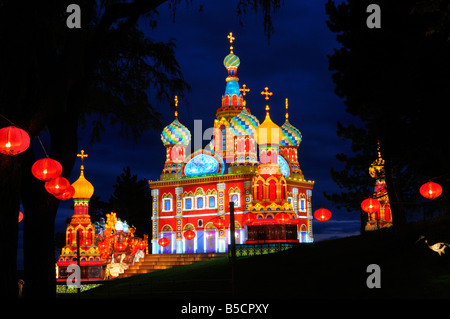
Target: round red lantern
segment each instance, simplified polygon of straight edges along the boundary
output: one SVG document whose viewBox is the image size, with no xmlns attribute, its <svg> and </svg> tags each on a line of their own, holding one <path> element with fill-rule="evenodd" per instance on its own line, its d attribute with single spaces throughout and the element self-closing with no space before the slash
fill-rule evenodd
<svg viewBox="0 0 450 319">
<path fill-rule="evenodd" d="M 100 242 L 97 247 L 101 250 L 105 250 L 107 248 L 107 244 L 104 242 Z"/>
<path fill-rule="evenodd" d="M 144 250 L 147 246 L 148 245 L 144 242 L 146 241 L 141 241 L 137 244 L 137 248 L 141 250 Z"/>
<path fill-rule="evenodd" d="M 252 222 L 252 221 L 256 219 L 256 215 L 253 213 L 249 212 L 244 215 L 243 223 L 246 224 L 248 224 Z"/>
<path fill-rule="evenodd" d="M 32 174 L 38 179 L 46 182 L 61 175 L 62 171 L 62 167 L 60 163 L 57 161 L 50 158 L 44 158 L 39 160 L 34 163 L 31 169 L 32 170 Z"/>
<path fill-rule="evenodd" d="M 15 155 L 23 152 L 29 147 L 30 143 L 30 138 L 27 132 L 21 129 L 14 126 L 11 126 L 0 129 L 0 152 L 7 155 Z"/>
<path fill-rule="evenodd" d="M 213 223 L 216 228 L 220 229 L 224 227 L 225 223 L 224 219 L 219 217 L 215 219 Z"/>
<path fill-rule="evenodd" d="M 24 216 L 22 212 L 19 211 L 18 221 L 19 223 L 23 220 L 23 216 Z"/>
<path fill-rule="evenodd" d="M 63 194 L 68 190 L 71 185 L 69 181 L 65 178 L 61 176 L 59 176 L 45 183 L 45 188 L 47 191 L 55 196 L 60 196 Z"/>
<path fill-rule="evenodd" d="M 115 249 L 118 251 L 124 251 L 126 248 L 126 244 L 124 243 L 119 242 L 115 244 Z"/>
<path fill-rule="evenodd" d="M 168 238 L 162 237 L 164 238 L 160 238 L 158 241 L 158 244 L 163 247 L 165 247 L 169 245 L 170 241 Z"/>
<path fill-rule="evenodd" d="M 366 212 L 370 214 L 379 211 L 381 207 L 380 203 L 377 199 L 371 198 L 366 198 L 361 204 L 361 208 Z"/>
<path fill-rule="evenodd" d="M 330 219 L 332 215 L 330 211 L 328 209 L 322 208 L 318 208 L 314 213 L 314 215 L 315 219 L 321 222 L 325 222 L 329 220 Z"/>
<path fill-rule="evenodd" d="M 191 230 L 186 231 L 184 233 L 184 237 L 188 240 L 193 240 L 191 239 L 195 238 L 195 232 Z"/>
<path fill-rule="evenodd" d="M 291 219 L 289 214 L 282 212 L 284 213 L 280 213 L 276 214 L 276 218 L 279 222 L 283 223 L 283 224 L 288 222 Z"/>
<path fill-rule="evenodd" d="M 75 188 L 71 185 L 70 185 L 67 190 L 63 193 L 59 195 L 53 195 L 57 198 L 61 200 L 66 200 L 72 198 L 75 193 Z"/>
<path fill-rule="evenodd" d="M 430 181 L 424 184 L 420 187 L 420 194 L 424 197 L 430 199 L 434 199 L 438 197 L 442 194 L 442 187 L 438 184 Z"/>
</svg>

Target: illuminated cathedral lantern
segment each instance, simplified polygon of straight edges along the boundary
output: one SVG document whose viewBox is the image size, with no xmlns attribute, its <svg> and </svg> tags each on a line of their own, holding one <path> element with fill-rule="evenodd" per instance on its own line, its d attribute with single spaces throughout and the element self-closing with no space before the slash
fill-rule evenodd
<svg viewBox="0 0 450 319">
<path fill-rule="evenodd" d="M 377 146 L 377 159 L 373 162 L 369 168 L 369 173 L 372 178 L 375 179 L 375 185 L 372 197 L 365 200 L 361 203 L 361 207 L 368 215 L 368 220 L 365 227 L 365 231 L 371 231 L 387 227 L 391 227 L 393 224 L 392 216 L 390 208 L 390 204 L 385 179 L 384 159 L 381 157 L 380 144 L 378 141 Z"/>
<path fill-rule="evenodd" d="M 81 149 L 81 153 L 76 156 L 81 158 L 80 177 L 71 185 L 74 190 L 72 198 L 74 202 L 74 213 L 69 224 L 66 229 L 66 242 L 57 261 L 58 271 L 57 278 L 61 281 L 65 281 L 68 275 L 66 270 L 68 265 L 77 263 L 77 245 L 79 246 L 80 254 L 81 280 L 98 280 L 103 279 L 102 272 L 102 262 L 99 249 L 95 244 L 95 228 L 91 221 L 89 213 L 89 201 L 94 192 L 94 186 L 84 177 L 84 168 L 83 161 L 88 155 Z"/>
<path fill-rule="evenodd" d="M 245 97 L 252 92 L 247 85 L 240 86 L 238 72 L 241 62 L 233 47 L 235 37 L 231 32 L 227 37 L 231 48 L 222 62 L 226 70 L 225 89 L 219 100 L 215 114 L 212 138 L 205 148 L 195 149 L 188 153 L 191 137 L 190 132 L 179 121 L 164 128 L 161 139 L 166 149 L 166 161 L 159 181 L 149 181 L 152 197 L 152 254 L 198 253 L 226 253 L 231 240 L 230 202 L 234 203 L 235 242 L 240 248 L 270 245 L 291 247 L 298 244 L 313 242 L 311 198 L 314 181 L 306 180 L 300 168 L 298 153 L 301 137 L 300 131 L 288 121 L 287 102 L 280 109 L 286 113 L 286 121 L 281 127 L 272 120 L 269 113 L 278 109 L 267 104 L 272 94 L 267 86 L 262 92 L 261 106 L 250 106 Z M 266 116 L 263 123 L 252 113 L 252 109 L 263 109 L 266 101 Z M 181 151 L 168 152 L 176 147 Z"/>
</svg>

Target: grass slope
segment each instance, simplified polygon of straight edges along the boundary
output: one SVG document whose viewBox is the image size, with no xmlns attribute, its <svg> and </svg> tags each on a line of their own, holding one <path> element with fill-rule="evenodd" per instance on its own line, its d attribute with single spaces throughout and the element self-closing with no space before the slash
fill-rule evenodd
<svg viewBox="0 0 450 319">
<path fill-rule="evenodd" d="M 441 219 L 422 223 L 410 224 L 400 232 L 394 229 L 389 229 L 368 233 L 362 236 L 355 236 L 303 245 L 280 253 L 243 259 L 239 259 L 236 264 L 236 274 L 235 299 L 263 299 L 334 298 L 450 298 L 450 248 L 441 256 L 427 247 L 423 240 L 416 243 L 420 235 L 425 235 L 430 244 L 440 241 L 450 243 L 450 219 Z M 96 299 L 94 298 L 184 299 L 207 298 L 213 300 L 232 297 L 231 266 L 227 258 L 222 258 L 112 281 L 100 287 L 83 293 L 81 298 Z M 369 275 L 366 268 L 371 264 L 378 264 L 381 270 L 381 289 L 369 289 L 365 283 Z"/>
</svg>

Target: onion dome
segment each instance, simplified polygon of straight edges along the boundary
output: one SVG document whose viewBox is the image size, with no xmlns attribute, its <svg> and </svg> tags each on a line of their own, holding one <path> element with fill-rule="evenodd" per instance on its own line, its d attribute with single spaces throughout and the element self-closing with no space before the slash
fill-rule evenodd
<svg viewBox="0 0 450 319">
<path fill-rule="evenodd" d="M 176 119 L 172 123 L 165 127 L 161 135 L 161 139 L 164 145 L 174 145 L 178 144 L 187 145 L 190 143 L 191 137 L 190 131 L 182 124 Z"/>
<path fill-rule="evenodd" d="M 256 142 L 260 145 L 265 145 L 269 144 L 274 145 L 279 145 L 283 135 L 281 128 L 272 121 L 269 114 L 269 108 L 270 107 L 266 106 L 266 117 L 263 123 L 258 126 L 256 130 Z"/>
<path fill-rule="evenodd" d="M 283 136 L 280 142 L 281 147 L 282 146 L 291 146 L 296 147 L 298 148 L 302 139 L 302 137 L 300 131 L 291 124 L 289 122 L 287 109 L 288 111 L 288 100 L 286 97 L 286 119 L 285 123 L 281 126 L 281 129 L 283 133 Z"/>
<path fill-rule="evenodd" d="M 92 196 L 94 192 L 94 188 L 92 184 L 84 177 L 84 165 L 81 165 L 81 170 L 79 178 L 71 185 L 75 188 L 75 192 L 72 198 L 75 199 L 90 199 Z M 82 157 L 81 158 L 83 162 L 84 157 L 87 157 L 88 155 L 84 153 L 84 149 L 83 151 L 82 149 L 81 154 L 77 154 L 78 157 Z"/>
<path fill-rule="evenodd" d="M 385 177 L 385 173 L 384 166 L 385 162 L 381 155 L 379 142 L 378 141 L 377 151 L 378 155 L 377 159 L 373 162 L 369 168 L 369 173 L 372 178 L 376 179 L 380 179 Z"/>
<path fill-rule="evenodd" d="M 230 127 L 233 133 L 237 136 L 255 135 L 257 128 L 260 124 L 257 118 L 253 115 L 249 113 L 245 107 L 244 107 L 242 111 L 237 115 L 230 120 Z"/>
<path fill-rule="evenodd" d="M 238 68 L 240 64 L 240 60 L 238 56 L 231 52 L 231 53 L 226 56 L 223 61 L 225 68 L 229 69 L 230 68 Z"/>
<path fill-rule="evenodd" d="M 178 99 L 175 95 L 175 119 L 172 123 L 165 127 L 161 135 L 161 140 L 165 146 L 170 145 L 174 145 L 179 144 L 188 146 L 187 145 L 190 143 L 191 137 L 190 131 L 183 125 L 178 121 L 178 113 L 177 109 L 178 103 Z"/>
</svg>

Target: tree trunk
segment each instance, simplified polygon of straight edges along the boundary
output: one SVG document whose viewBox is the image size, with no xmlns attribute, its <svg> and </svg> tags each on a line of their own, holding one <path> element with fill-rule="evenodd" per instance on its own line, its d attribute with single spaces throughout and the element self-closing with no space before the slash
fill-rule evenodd
<svg viewBox="0 0 450 319">
<path fill-rule="evenodd" d="M 0 180 L 0 200 L 1 204 L 0 211 L 0 249 L 2 256 L 2 262 L 0 262 L 0 297 L 3 299 L 12 299 L 17 298 L 18 294 L 17 267 L 18 227 L 18 217 L 20 206 L 20 186 L 22 161 L 24 154 L 20 154 L 15 156 L 11 156 L 0 154 L 0 176 L 3 176 Z"/>
</svg>

